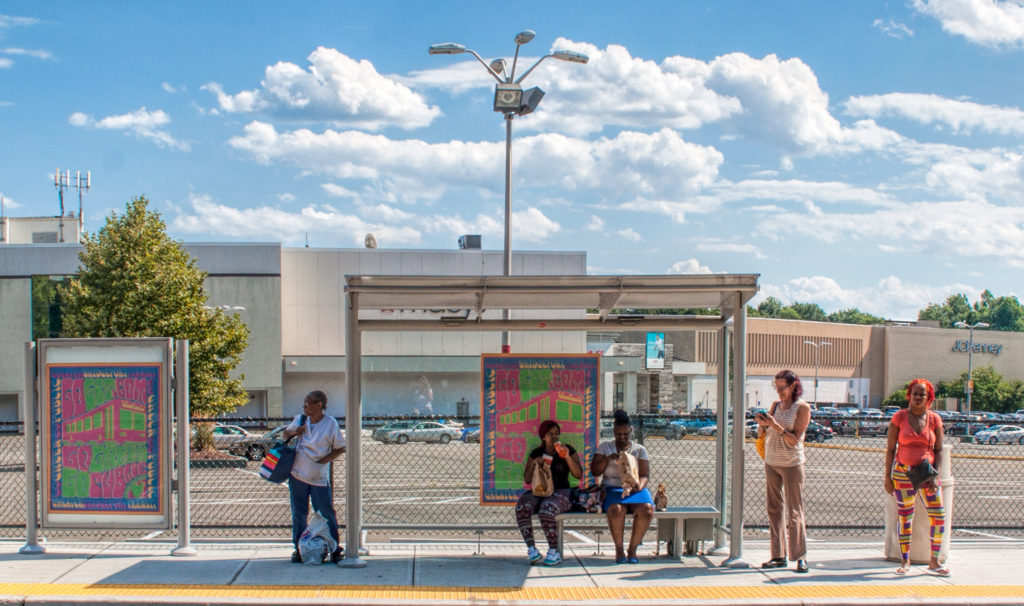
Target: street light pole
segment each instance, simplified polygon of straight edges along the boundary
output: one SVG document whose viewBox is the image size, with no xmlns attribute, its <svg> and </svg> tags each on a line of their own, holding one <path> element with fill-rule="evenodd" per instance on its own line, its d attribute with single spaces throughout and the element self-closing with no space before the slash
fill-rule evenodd
<svg viewBox="0 0 1024 606">
<path fill-rule="evenodd" d="M 541 57 L 516 80 L 515 74 L 520 46 L 534 39 L 535 33 L 528 29 L 515 36 L 516 49 L 511 69 L 506 72 L 504 59 L 496 59 L 489 64 L 485 62 L 479 54 L 463 45 L 451 42 L 431 45 L 428 50 L 431 55 L 471 53 L 498 83 L 495 88 L 494 111 L 502 113 L 506 122 L 504 214 L 504 238 L 503 271 L 505 276 L 511 276 L 512 270 L 510 234 L 511 208 L 511 156 L 512 122 L 515 116 L 522 116 L 533 112 L 544 95 L 543 91 L 536 87 L 523 91 L 521 83 L 540 63 L 549 57 L 568 62 L 585 64 L 590 60 L 586 55 L 572 51 L 558 50 Z M 510 333 L 505 329 L 502 333 L 502 353 L 510 353 Z M 509 311 L 506 307 L 503 311 L 503 320 L 508 321 L 510 317 Z"/>
<path fill-rule="evenodd" d="M 814 403 L 816 407 L 818 405 L 817 396 L 817 390 L 819 382 L 819 348 L 825 346 L 831 346 L 831 343 L 826 341 L 816 342 L 804 340 L 803 343 L 813 346 L 815 353 L 815 370 L 814 393 Z"/>
<path fill-rule="evenodd" d="M 977 322 L 973 324 L 968 324 L 965 322 L 959 321 L 954 323 L 954 327 L 965 328 L 969 329 L 968 362 L 968 376 L 965 385 L 967 410 L 966 435 L 971 436 L 971 419 L 973 383 L 972 377 L 973 369 L 973 330 L 976 328 L 988 328 L 990 324 L 982 322 Z"/>
</svg>

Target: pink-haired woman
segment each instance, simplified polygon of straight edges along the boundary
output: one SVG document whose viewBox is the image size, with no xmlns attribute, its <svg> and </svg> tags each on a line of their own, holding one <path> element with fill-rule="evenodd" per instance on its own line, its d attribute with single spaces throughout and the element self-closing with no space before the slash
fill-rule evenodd
<svg viewBox="0 0 1024 606">
<path fill-rule="evenodd" d="M 884 490 L 896 498 L 899 524 L 899 545 L 901 553 L 901 563 L 895 572 L 901 576 L 909 571 L 909 553 L 915 498 L 919 489 L 923 496 L 931 528 L 931 553 L 928 569 L 934 574 L 947 577 L 951 571 L 939 562 L 938 558 L 945 530 L 945 512 L 937 479 L 927 481 L 916 490 L 908 475 L 911 469 L 926 459 L 938 469 L 943 446 L 943 428 L 941 416 L 929 409 L 935 398 L 934 386 L 927 379 L 913 379 L 907 389 L 908 407 L 897 412 L 890 421 L 885 461 Z"/>
</svg>

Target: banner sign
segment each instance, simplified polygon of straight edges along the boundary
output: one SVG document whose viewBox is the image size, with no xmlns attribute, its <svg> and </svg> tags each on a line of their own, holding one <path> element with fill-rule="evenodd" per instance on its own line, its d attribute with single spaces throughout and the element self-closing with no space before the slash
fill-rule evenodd
<svg viewBox="0 0 1024 606">
<path fill-rule="evenodd" d="M 665 365 L 665 333 L 661 332 L 657 333 L 649 332 L 646 339 L 646 368 L 651 369 L 664 369 Z"/>
<path fill-rule="evenodd" d="M 481 357 L 482 400 L 481 436 L 482 448 L 480 505 L 506 505 L 515 503 L 523 487 L 526 456 L 542 442 L 537 432 L 540 422 L 550 419 L 558 421 L 561 431 L 561 442 L 573 446 L 580 455 L 584 470 L 583 487 L 594 482 L 589 473 L 589 464 L 598 443 L 599 407 L 598 354 L 578 355 L 485 355 Z M 570 477 L 570 482 L 575 484 L 575 478 Z"/>
<path fill-rule="evenodd" d="M 43 363 L 41 425 L 43 437 L 43 521 L 52 527 L 91 525 L 131 528 L 169 527 L 169 409 L 167 365 L 165 360 L 133 361 L 138 355 L 129 355 L 126 363 L 103 359 L 104 355 L 85 355 L 83 359 L 98 358 L 95 362 L 58 361 L 61 357 L 51 343 L 44 352 L 51 361 Z M 90 354 L 104 351 L 92 345 Z"/>
</svg>

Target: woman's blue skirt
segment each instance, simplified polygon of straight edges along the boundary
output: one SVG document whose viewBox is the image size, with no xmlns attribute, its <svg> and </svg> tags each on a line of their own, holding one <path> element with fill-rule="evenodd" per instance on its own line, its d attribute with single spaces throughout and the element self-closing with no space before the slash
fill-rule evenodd
<svg viewBox="0 0 1024 606">
<path fill-rule="evenodd" d="M 639 491 L 633 493 L 624 499 L 622 497 L 622 487 L 604 487 L 605 494 L 605 498 L 602 505 L 602 511 L 607 512 L 608 508 L 612 505 L 620 503 L 629 505 L 632 504 L 654 504 L 653 497 L 646 487 Z"/>
</svg>

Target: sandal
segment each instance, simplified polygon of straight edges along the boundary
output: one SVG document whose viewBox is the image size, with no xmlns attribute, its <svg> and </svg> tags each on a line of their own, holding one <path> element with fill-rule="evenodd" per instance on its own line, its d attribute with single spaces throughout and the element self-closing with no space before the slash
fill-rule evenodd
<svg viewBox="0 0 1024 606">
<path fill-rule="evenodd" d="M 898 575 L 904 575 L 908 573 L 910 569 L 909 562 L 902 562 L 900 566 L 896 569 L 895 574 Z"/>
<path fill-rule="evenodd" d="M 947 567 L 939 565 L 941 566 L 937 568 L 928 567 L 928 571 L 936 576 L 947 577 L 951 575 L 951 571 Z"/>
<path fill-rule="evenodd" d="M 624 556 L 622 557 L 616 557 L 615 562 L 617 564 L 623 564 L 628 563 L 628 559 Z"/>
</svg>

